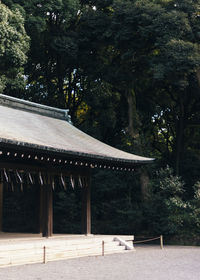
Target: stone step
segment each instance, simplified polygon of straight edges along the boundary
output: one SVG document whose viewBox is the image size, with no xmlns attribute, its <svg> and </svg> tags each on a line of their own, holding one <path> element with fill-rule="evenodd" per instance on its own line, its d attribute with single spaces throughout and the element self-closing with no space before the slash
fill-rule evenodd
<svg viewBox="0 0 200 280">
<path fill-rule="evenodd" d="M 22 264 L 37 263 L 42 263 L 44 260 L 44 252 L 46 262 L 51 261 L 60 260 L 79 257 L 90 256 L 95 256 L 102 255 L 102 241 L 104 241 L 104 255 L 118 253 L 126 252 L 127 243 L 133 244 L 129 241 L 122 241 L 122 237 L 118 238 L 115 236 L 96 236 L 84 237 L 83 238 L 79 237 L 78 238 L 64 239 L 55 238 L 31 240 L 27 241 L 27 240 L 10 241 L 5 243 L 0 243 L 0 266 L 18 265 Z M 130 237 L 125 236 L 125 239 L 130 241 Z"/>
</svg>

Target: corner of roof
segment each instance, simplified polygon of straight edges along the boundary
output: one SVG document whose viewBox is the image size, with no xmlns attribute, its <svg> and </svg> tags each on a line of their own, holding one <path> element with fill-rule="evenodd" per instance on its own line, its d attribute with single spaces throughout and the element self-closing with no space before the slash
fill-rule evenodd
<svg viewBox="0 0 200 280">
<path fill-rule="evenodd" d="M 38 114 L 54 118 L 69 121 L 67 122 L 71 123 L 71 116 L 68 114 L 69 110 L 67 109 L 60 109 L 53 107 L 48 106 L 39 104 L 40 103 L 36 103 L 21 99 L 9 96 L 2 94 L 0 94 L 0 105 L 16 109 Z"/>
</svg>

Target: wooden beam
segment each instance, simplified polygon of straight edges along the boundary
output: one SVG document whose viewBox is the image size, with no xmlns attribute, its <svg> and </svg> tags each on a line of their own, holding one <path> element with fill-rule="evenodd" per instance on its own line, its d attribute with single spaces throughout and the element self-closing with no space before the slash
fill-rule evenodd
<svg viewBox="0 0 200 280">
<path fill-rule="evenodd" d="M 91 194 L 90 181 L 88 177 L 88 182 L 86 186 L 82 189 L 82 233 L 87 235 L 91 234 Z"/>
<path fill-rule="evenodd" d="M 89 174 L 89 170 L 84 167 L 69 165 L 58 167 L 52 167 L 52 165 L 42 165 L 35 163 L 35 165 L 31 165 L 18 163 L 17 162 L 13 163 L 14 162 L 10 162 L 2 161 L 4 162 L 0 162 L 0 169 L 13 170 L 18 170 L 18 171 L 22 170 L 25 172 L 35 173 L 42 172 L 46 173 L 47 171 L 53 175 L 60 175 L 62 172 L 63 176 L 71 176 L 69 175 L 78 176 L 85 176 L 85 174 Z"/>
<path fill-rule="evenodd" d="M 3 231 L 3 183 L 0 183 L 0 232 Z"/>
</svg>

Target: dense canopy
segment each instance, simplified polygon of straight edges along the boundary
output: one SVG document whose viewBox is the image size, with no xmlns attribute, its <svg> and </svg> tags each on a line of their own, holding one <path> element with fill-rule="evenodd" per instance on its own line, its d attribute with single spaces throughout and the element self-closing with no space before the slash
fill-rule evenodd
<svg viewBox="0 0 200 280">
<path fill-rule="evenodd" d="M 136 174 L 127 175 L 111 173 L 104 171 L 94 172 L 93 183 L 95 190 L 93 194 L 94 208 L 94 226 L 97 231 L 136 233 L 163 233 L 172 238 L 177 235 L 188 241 L 191 232 L 196 241 L 200 231 L 199 210 L 200 164 L 200 0 L 194 0 L 66 0 L 39 1 L 31 0 L 1 0 L 0 8 L 4 17 L 0 18 L 1 31 L 0 44 L 0 92 L 17 97 L 54 107 L 68 109 L 75 126 L 92 136 L 107 144 L 130 153 L 143 155 L 157 159 L 153 165 L 141 169 Z M 67 200 L 71 206 L 73 200 L 64 194 L 58 194 L 59 199 L 55 204 L 55 215 L 65 220 L 65 214 L 62 206 Z"/>
</svg>

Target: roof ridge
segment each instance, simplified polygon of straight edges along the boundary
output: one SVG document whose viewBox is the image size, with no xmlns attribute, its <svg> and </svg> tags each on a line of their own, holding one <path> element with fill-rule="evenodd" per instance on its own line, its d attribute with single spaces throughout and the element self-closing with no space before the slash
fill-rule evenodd
<svg viewBox="0 0 200 280">
<path fill-rule="evenodd" d="M 68 114 L 69 110 L 67 109 L 61 109 L 44 105 L 37 103 L 21 99 L 14 97 L 9 96 L 2 94 L 0 94 L 0 105 L 2 105 L 4 106 L 22 110 L 38 114 L 54 118 L 64 120 L 68 120 L 66 121 L 71 122 L 71 119 L 69 115 Z"/>
</svg>

